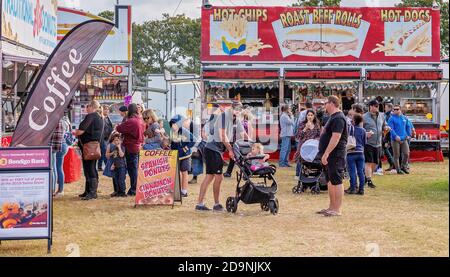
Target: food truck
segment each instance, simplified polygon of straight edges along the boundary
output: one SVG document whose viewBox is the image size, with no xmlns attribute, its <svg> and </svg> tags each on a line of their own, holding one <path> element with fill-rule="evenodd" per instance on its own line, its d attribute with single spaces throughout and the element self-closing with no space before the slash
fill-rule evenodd
<svg viewBox="0 0 450 277">
<path fill-rule="evenodd" d="M 442 154 L 440 150 L 439 113 L 440 100 L 434 92 L 439 91 L 442 79 L 442 70 L 438 68 L 440 61 L 440 20 L 439 9 L 429 8 L 386 8 L 298 7 L 209 6 L 202 8 L 201 28 L 202 32 L 201 54 L 202 70 L 202 111 L 211 103 L 227 105 L 233 100 L 239 100 L 253 109 L 256 140 L 262 142 L 268 152 L 277 152 L 278 140 L 271 140 L 279 136 L 279 112 L 282 105 L 302 106 L 306 101 L 311 101 L 316 109 L 322 109 L 327 95 L 335 95 L 343 99 L 349 95 L 355 103 L 364 104 L 374 98 L 386 103 L 401 104 L 406 115 L 415 123 L 416 134 L 413 138 L 411 160 L 436 161 L 442 160 Z"/>
</svg>

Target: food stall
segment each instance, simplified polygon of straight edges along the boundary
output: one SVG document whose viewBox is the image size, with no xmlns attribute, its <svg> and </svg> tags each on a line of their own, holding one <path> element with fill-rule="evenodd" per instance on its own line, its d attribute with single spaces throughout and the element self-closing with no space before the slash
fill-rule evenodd
<svg viewBox="0 0 450 277">
<path fill-rule="evenodd" d="M 410 143 L 411 153 L 410 157 L 411 161 L 443 161 L 443 157 L 440 144 L 440 124 L 439 105 L 437 96 L 443 76 L 442 70 L 438 69 L 423 69 L 419 70 L 405 69 L 398 69 L 370 70 L 366 70 L 366 81 L 364 87 L 364 101 L 369 101 L 374 98 L 383 99 L 383 103 L 388 103 L 399 104 L 402 108 L 402 112 L 413 123 L 415 130 Z"/>
<path fill-rule="evenodd" d="M 279 71 L 276 69 L 253 69 L 237 68 L 232 70 L 216 68 L 205 68 L 202 73 L 202 79 L 204 87 L 203 102 L 211 104 L 217 103 L 223 108 L 229 105 L 234 100 L 239 100 L 245 105 L 250 107 L 254 116 L 253 126 L 255 126 L 254 139 L 264 145 L 266 149 L 276 151 L 278 146 L 276 139 L 269 137 L 279 133 L 278 122 L 278 108 L 285 99 L 292 99 L 292 95 L 285 95 L 285 98 L 280 97 L 280 84 Z"/>
<path fill-rule="evenodd" d="M 335 95 L 342 99 L 349 92 L 353 95 L 354 101 L 358 98 L 357 94 L 359 86 L 362 81 L 361 69 L 353 69 L 331 68 L 323 67 L 319 69 L 312 68 L 304 69 L 286 68 L 284 71 L 284 77 L 286 89 L 287 91 L 291 91 L 294 103 L 304 106 L 306 102 L 312 102 L 314 109 L 322 109 L 328 95 Z"/>
<path fill-rule="evenodd" d="M 321 106 L 325 97 L 331 94 L 349 98 L 357 103 L 363 104 L 370 97 L 379 95 L 371 90 L 375 82 L 380 81 L 375 79 L 374 70 L 388 70 L 401 71 L 408 68 L 413 71 L 435 70 L 440 61 L 440 35 L 439 31 L 440 17 L 438 9 L 428 8 L 379 8 L 315 7 L 205 6 L 202 10 L 201 26 L 202 34 L 201 48 L 203 107 L 210 103 L 237 99 L 253 107 L 260 107 L 267 103 L 271 103 L 273 108 L 279 108 L 282 103 L 301 105 L 310 100 L 317 107 Z M 434 83 L 437 79 L 419 80 L 421 90 L 428 89 L 428 93 L 420 92 L 401 93 L 384 89 L 382 95 L 391 100 L 398 100 L 407 110 L 407 115 L 416 114 L 416 129 L 418 133 L 426 127 L 426 141 L 438 140 L 430 125 L 422 125 L 417 121 L 429 112 L 437 119 L 439 112 L 439 103 L 430 92 L 429 83 Z M 266 130 L 272 138 L 278 137 L 278 127 Z M 271 112 L 274 117 L 272 122 L 276 124 L 279 110 Z M 426 144 L 419 141 L 419 136 L 414 144 Z M 409 83 L 416 83 L 415 79 L 407 79 Z"/>
</svg>

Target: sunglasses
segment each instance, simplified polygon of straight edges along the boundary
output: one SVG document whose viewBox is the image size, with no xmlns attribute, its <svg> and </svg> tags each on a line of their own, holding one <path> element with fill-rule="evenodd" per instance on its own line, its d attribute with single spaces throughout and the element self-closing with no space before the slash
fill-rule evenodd
<svg viewBox="0 0 450 277">
<path fill-rule="evenodd" d="M 399 111 L 401 109 L 397 108 L 392 109 L 395 111 Z"/>
</svg>

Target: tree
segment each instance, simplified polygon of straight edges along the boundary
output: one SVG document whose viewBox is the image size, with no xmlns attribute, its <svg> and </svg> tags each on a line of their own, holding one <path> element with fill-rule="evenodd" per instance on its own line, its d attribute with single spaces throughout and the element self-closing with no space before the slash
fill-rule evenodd
<svg viewBox="0 0 450 277">
<path fill-rule="evenodd" d="M 102 17 L 111 21 L 114 21 L 114 12 L 109 10 L 106 10 L 101 12 L 97 15 L 101 17 Z"/>
<path fill-rule="evenodd" d="M 163 19 L 147 21 L 141 24 L 133 23 L 133 63 L 139 76 L 144 76 L 150 73 L 161 73 L 166 69 L 170 69 L 168 65 L 175 65 L 181 68 L 183 72 L 190 73 L 199 73 L 200 65 L 200 20 L 187 18 L 185 15 L 179 15 L 172 17 L 167 14 L 163 14 Z"/>
<path fill-rule="evenodd" d="M 340 6 L 340 4 L 341 0 L 323 0 L 325 1 L 317 0 L 297 0 L 297 3 L 295 3 L 291 6 L 298 7 L 315 7 L 319 6 L 320 2 L 323 2 L 323 6 Z"/>
<path fill-rule="evenodd" d="M 449 53 L 449 2 L 442 0 L 435 1 L 439 4 L 440 8 L 440 22 L 441 20 L 440 29 L 441 51 L 441 57 L 448 57 Z M 403 7 L 432 7 L 434 0 L 402 0 L 402 2 L 396 6 Z"/>
<path fill-rule="evenodd" d="M 184 30 L 184 32 L 180 34 L 179 42 L 180 50 L 187 60 L 185 61 L 186 65 L 182 67 L 186 73 L 200 73 L 200 64 L 201 66 L 200 58 L 201 36 L 201 18 L 191 19 L 187 21 Z"/>
</svg>

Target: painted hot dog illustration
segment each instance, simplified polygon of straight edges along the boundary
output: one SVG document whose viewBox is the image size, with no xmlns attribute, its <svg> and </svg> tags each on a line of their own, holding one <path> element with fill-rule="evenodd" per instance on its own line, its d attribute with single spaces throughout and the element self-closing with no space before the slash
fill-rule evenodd
<svg viewBox="0 0 450 277">
<path fill-rule="evenodd" d="M 422 21 L 402 34 L 401 37 L 397 39 L 395 45 L 394 43 L 394 47 L 399 48 L 403 51 L 407 52 L 411 52 L 416 49 L 423 39 L 428 36 L 430 30 L 430 26 L 429 22 Z"/>
<path fill-rule="evenodd" d="M 376 44 L 376 47 L 370 52 L 374 53 L 379 52 L 384 52 L 386 56 L 407 55 L 431 55 L 431 31 L 431 22 L 420 21 L 412 26 L 406 31 L 399 29 L 393 32 L 390 36 L 385 38 L 385 41 Z"/>
</svg>

